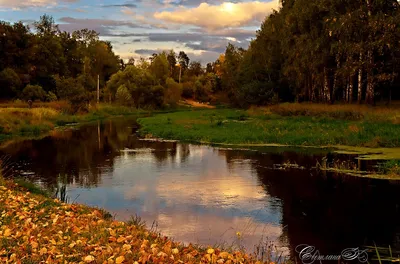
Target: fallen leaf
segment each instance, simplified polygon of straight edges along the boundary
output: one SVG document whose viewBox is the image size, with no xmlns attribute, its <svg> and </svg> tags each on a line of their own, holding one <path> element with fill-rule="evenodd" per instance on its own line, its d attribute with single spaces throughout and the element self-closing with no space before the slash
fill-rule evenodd
<svg viewBox="0 0 400 264">
<path fill-rule="evenodd" d="M 125 261 L 125 257 L 123 256 L 119 256 L 121 257 L 117 257 L 115 262 L 116 264 L 120 264 L 124 262 Z"/>
<path fill-rule="evenodd" d="M 209 254 L 212 254 L 216 251 L 214 249 L 210 248 L 207 250 L 208 255 Z"/>
<path fill-rule="evenodd" d="M 95 260 L 95 258 L 91 255 L 89 255 L 85 257 L 84 260 L 85 262 L 89 263 Z"/>
</svg>

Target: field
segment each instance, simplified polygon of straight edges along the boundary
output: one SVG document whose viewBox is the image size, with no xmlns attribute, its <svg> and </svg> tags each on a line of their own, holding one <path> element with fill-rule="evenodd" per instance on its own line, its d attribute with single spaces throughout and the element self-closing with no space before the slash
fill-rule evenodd
<svg viewBox="0 0 400 264">
<path fill-rule="evenodd" d="M 73 115 L 69 113 L 68 104 L 61 102 L 54 103 L 45 103 L 37 104 L 31 109 L 27 108 L 27 104 L 0 104 L 0 142 L 14 137 L 23 136 L 38 136 L 51 130 L 57 126 L 61 126 L 72 123 L 81 123 L 118 116 L 123 116 L 139 114 L 145 111 L 119 106 L 104 104 L 91 108 L 88 113 L 82 114 L 77 114 Z"/>
<path fill-rule="evenodd" d="M 149 137 L 157 137 L 167 139 L 175 139 L 194 142 L 234 144 L 274 144 L 304 146 L 333 146 L 340 145 L 370 147 L 400 147 L 400 111 L 396 108 L 388 108 L 384 107 L 372 108 L 367 106 L 347 105 L 291 104 L 280 105 L 262 108 L 254 108 L 247 110 L 225 109 L 196 110 L 156 115 L 138 119 L 141 126 L 141 135 Z"/>
</svg>

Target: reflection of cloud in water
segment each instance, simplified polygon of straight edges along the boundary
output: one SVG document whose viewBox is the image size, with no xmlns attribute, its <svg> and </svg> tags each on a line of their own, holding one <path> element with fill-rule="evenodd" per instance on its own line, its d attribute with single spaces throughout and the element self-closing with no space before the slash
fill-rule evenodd
<svg viewBox="0 0 400 264">
<path fill-rule="evenodd" d="M 228 165 L 226 157 L 212 147 L 177 144 L 175 150 L 168 150 L 160 165 L 160 157 L 156 156 L 157 151 L 166 151 L 166 149 L 159 149 L 144 148 L 138 151 L 122 151 L 120 156 L 114 158 L 114 169 L 110 174 L 111 178 L 103 174 L 101 185 L 106 188 L 92 189 L 90 193 L 80 189 L 81 199 L 87 203 L 107 208 L 121 220 L 128 220 L 134 214 L 141 216 L 150 226 L 155 220 L 158 224 L 158 230 L 164 234 L 180 241 L 210 245 L 222 243 L 228 245 L 243 246 L 252 251 L 263 237 L 275 241 L 283 234 L 280 226 L 281 210 L 273 206 L 274 198 L 270 197 L 259 184 L 249 161 L 236 159 Z M 239 241 L 235 232 L 240 232 L 242 236 Z"/>
<path fill-rule="evenodd" d="M 268 223 L 260 223 L 256 222 L 250 217 L 223 217 L 212 214 L 192 214 L 188 212 L 167 212 L 156 215 L 144 213 L 142 219 L 146 221 L 149 226 L 155 221 L 158 229 L 162 234 L 185 243 L 195 243 L 205 245 L 219 245 L 239 247 L 244 247 L 252 253 L 256 245 L 259 245 L 261 240 L 277 241 L 282 234 L 281 226 Z M 119 217 L 130 219 L 129 212 L 123 211 L 118 213 Z M 239 240 L 236 232 L 240 232 L 241 236 Z"/>
</svg>

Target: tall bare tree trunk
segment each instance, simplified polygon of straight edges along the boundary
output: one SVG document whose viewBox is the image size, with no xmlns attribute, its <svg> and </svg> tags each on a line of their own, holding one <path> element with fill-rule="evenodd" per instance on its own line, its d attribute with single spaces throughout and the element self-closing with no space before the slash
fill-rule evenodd
<svg viewBox="0 0 400 264">
<path fill-rule="evenodd" d="M 325 102 L 330 102 L 330 94 L 329 83 L 328 72 L 326 68 L 324 68 L 324 82 L 323 97 Z"/>
<path fill-rule="evenodd" d="M 353 90 L 354 82 L 353 84 L 354 79 L 354 75 L 355 74 L 351 73 L 349 81 L 348 99 L 348 102 L 351 103 L 352 103 L 353 95 Z"/>
<path fill-rule="evenodd" d="M 367 57 L 367 63 L 368 61 L 367 70 L 367 83 L 366 92 L 365 103 L 368 104 L 374 104 L 374 100 L 375 86 L 373 72 L 373 50 L 370 49 L 372 48 L 368 48 Z M 368 17 L 372 17 L 372 9 L 371 2 L 370 0 L 366 0 L 368 8 Z"/>
<path fill-rule="evenodd" d="M 362 74 L 363 76 L 362 68 L 361 63 L 362 65 L 362 59 L 363 57 L 361 52 L 360 51 L 360 56 L 359 61 L 360 59 L 360 65 L 358 75 L 358 94 L 357 99 L 358 97 L 358 102 L 360 105 L 362 98 Z"/>
<path fill-rule="evenodd" d="M 338 70 L 340 67 L 340 53 L 339 53 L 337 54 L 336 55 L 336 65 L 337 67 L 335 71 L 334 76 L 333 89 L 331 97 L 332 103 L 336 98 L 337 89 L 338 77 Z"/>
</svg>

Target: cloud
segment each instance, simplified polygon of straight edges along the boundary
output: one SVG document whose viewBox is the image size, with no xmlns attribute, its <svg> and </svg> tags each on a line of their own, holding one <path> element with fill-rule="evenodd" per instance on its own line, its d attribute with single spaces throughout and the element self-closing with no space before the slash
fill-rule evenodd
<svg viewBox="0 0 400 264">
<path fill-rule="evenodd" d="M 171 11 L 155 12 L 154 18 L 173 23 L 186 24 L 194 25 L 212 30 L 224 28 L 237 27 L 252 25 L 256 22 L 259 23 L 269 14 L 275 9 L 276 11 L 280 7 L 279 0 L 274 0 L 270 2 L 258 2 L 260 1 L 237 3 L 225 2 L 218 5 L 211 5 L 207 3 L 202 3 L 198 6 L 194 8 L 180 7 L 175 10 Z"/>
<path fill-rule="evenodd" d="M 58 5 L 56 4 L 59 2 L 61 1 L 53 0 L 0 0 L 0 8 L 8 8 L 19 9 L 33 7 L 42 7 Z M 69 3 L 76 2 L 79 0 L 63 0 L 60 2 L 67 2 Z"/>
<path fill-rule="evenodd" d="M 219 57 L 220 53 L 218 52 L 202 50 L 203 51 L 195 52 L 185 51 L 185 52 L 189 57 L 191 61 L 198 61 L 203 64 L 214 61 Z M 160 53 L 164 51 L 168 52 L 168 50 L 166 49 L 137 49 L 139 50 L 135 50 L 135 54 L 137 54 L 144 57 L 149 56 L 150 56 L 155 53 Z"/>
<path fill-rule="evenodd" d="M 143 26 L 127 21 L 118 20 L 102 19 L 80 19 L 69 17 L 63 17 L 58 20 L 63 24 L 59 24 L 60 29 L 64 31 L 72 32 L 78 30 L 86 28 L 91 30 L 95 30 L 97 32 L 101 35 L 106 36 L 111 35 L 114 30 L 119 27 L 137 28 L 141 28 Z"/>
<path fill-rule="evenodd" d="M 116 7 L 133 8 L 137 8 L 137 4 L 135 4 L 139 1 L 128 1 L 130 2 L 126 2 L 122 4 L 116 4 L 102 5 L 101 7 L 105 8 Z"/>
</svg>

